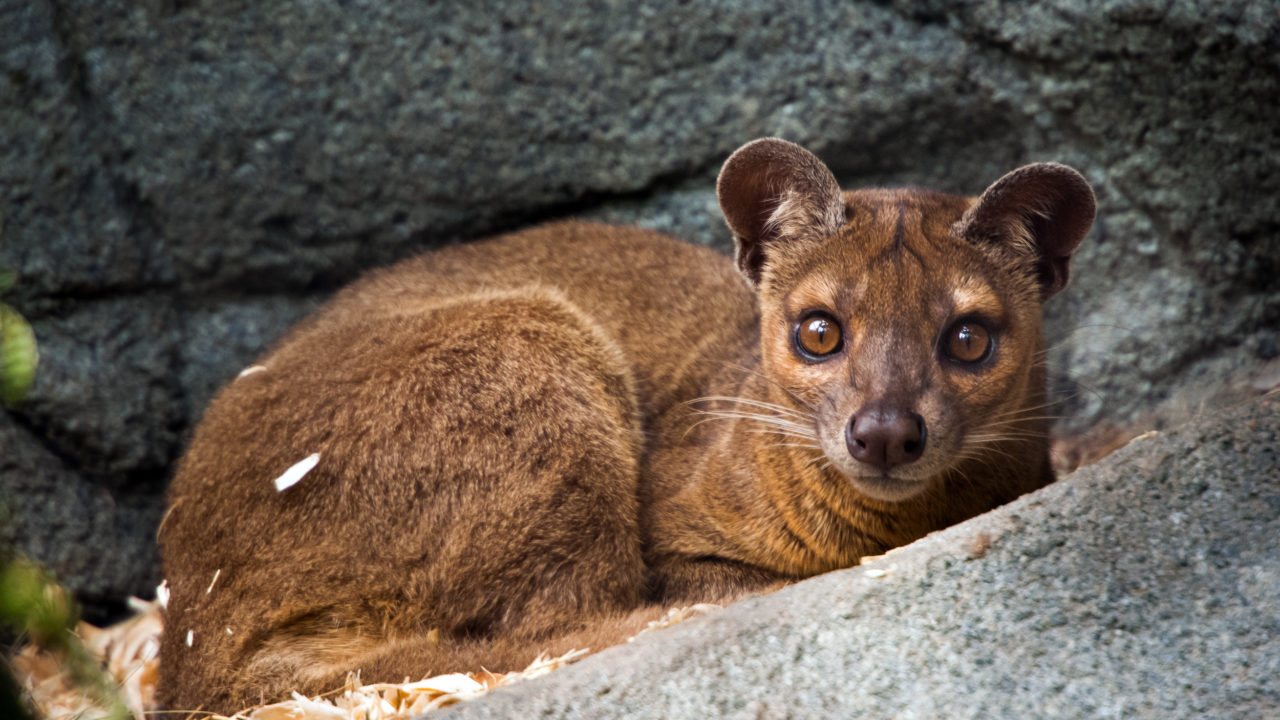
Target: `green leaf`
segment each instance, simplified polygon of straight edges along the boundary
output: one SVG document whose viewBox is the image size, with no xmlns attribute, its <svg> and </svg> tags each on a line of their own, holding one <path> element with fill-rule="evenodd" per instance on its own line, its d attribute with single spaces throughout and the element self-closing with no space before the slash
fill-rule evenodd
<svg viewBox="0 0 1280 720">
<path fill-rule="evenodd" d="M 0 303 L 0 402 L 9 407 L 15 406 L 24 399 L 34 380 L 39 358 L 34 334 L 30 326 L 21 315 L 7 305 Z"/>
<path fill-rule="evenodd" d="M 51 574 L 34 562 L 15 554 L 6 560 L 0 557 L 0 625 L 7 625 L 38 647 L 55 655 L 72 682 L 107 712 L 103 720 L 130 720 L 131 714 L 123 703 L 114 681 L 103 669 L 100 662 L 86 647 L 74 631 L 78 618 L 78 610 L 69 593 L 57 583 Z M 0 677 L 0 712 L 4 712 L 3 681 Z M 0 673 L 6 671 L 5 663 L 0 660 Z M 14 716 L 10 711 L 0 717 Z"/>
<path fill-rule="evenodd" d="M 6 268 L 0 268 L 0 295 L 2 295 L 12 288 L 16 281 L 16 272 Z"/>
<path fill-rule="evenodd" d="M 76 618 L 74 610 L 65 593 L 43 568 L 21 557 L 15 557 L 5 566 L 0 568 L 0 621 L 25 634 L 43 645 L 50 645 L 60 648 L 65 644 L 64 633 L 74 626 Z"/>
</svg>

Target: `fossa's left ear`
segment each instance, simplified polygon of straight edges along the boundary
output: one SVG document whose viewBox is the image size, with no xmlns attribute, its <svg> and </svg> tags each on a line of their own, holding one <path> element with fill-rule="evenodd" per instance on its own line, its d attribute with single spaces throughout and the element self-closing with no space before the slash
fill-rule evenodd
<svg viewBox="0 0 1280 720">
<path fill-rule="evenodd" d="M 1001 245 L 1019 254 L 1033 256 L 1043 299 L 1047 299 L 1064 288 L 1069 280 L 1069 264 L 1071 256 L 1092 225 L 1096 210 L 1095 194 L 1082 175 L 1070 167 L 1055 163 L 1038 163 L 1019 168 L 1005 175 L 986 189 L 957 225 L 954 232 L 973 243 Z"/>
<path fill-rule="evenodd" d="M 758 284 L 772 247 L 796 236 L 837 231 L 844 220 L 844 206 L 841 190 L 832 172 L 813 154 L 796 144 L 776 138 L 764 138 L 748 143 L 731 155 L 722 168 L 717 184 L 717 194 L 728 225 L 736 238 L 738 269 L 754 284 Z"/>
</svg>

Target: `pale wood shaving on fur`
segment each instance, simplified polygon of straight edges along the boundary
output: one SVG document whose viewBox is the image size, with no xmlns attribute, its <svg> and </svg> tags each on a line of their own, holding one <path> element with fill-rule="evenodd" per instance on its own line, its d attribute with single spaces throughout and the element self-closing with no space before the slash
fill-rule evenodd
<svg viewBox="0 0 1280 720">
<path fill-rule="evenodd" d="M 319 696 L 310 698 L 294 693 L 291 700 L 241 711 L 231 718 L 213 716 L 208 720 L 407 720 L 419 714 L 475 698 L 494 688 L 541 676 L 586 655 L 590 650 L 575 650 L 555 658 L 540 656 L 523 671 L 500 674 L 486 672 L 442 675 L 413 682 L 361 684 L 357 675 L 350 675 L 344 689 L 332 697 Z"/>
<path fill-rule="evenodd" d="M 262 365 L 252 365 L 245 368 L 238 374 L 236 379 L 239 379 L 255 373 L 267 370 L 267 367 Z"/>
<path fill-rule="evenodd" d="M 421 714 L 481 696 L 492 689 L 541 676 L 586 656 L 591 650 L 582 648 L 557 657 L 540 656 L 522 671 L 498 674 L 485 671 L 441 675 L 412 682 L 361 684 L 358 674 L 349 675 L 344 688 L 324 696 L 306 697 L 296 693 L 287 701 L 245 709 L 229 717 L 200 713 L 194 716 L 209 720 L 408 720 Z M 133 618 L 104 629 L 80 622 L 77 633 L 119 687 L 126 705 L 136 718 L 155 717 L 160 639 L 163 628 L 161 600 L 147 602 L 132 597 L 129 604 L 138 612 Z M 60 659 L 29 645 L 11 659 L 20 682 L 41 716 L 54 720 L 70 719 L 99 720 L 109 713 L 72 684 Z M 636 637 L 722 608 L 716 604 L 699 604 L 670 610 L 660 619 L 649 623 Z M 170 713 L 175 717 L 182 717 L 182 712 Z"/>
<path fill-rule="evenodd" d="M 630 642 L 643 635 L 650 632 L 670 627 L 685 620 L 705 615 L 724 608 L 720 605 L 711 603 L 700 603 L 690 606 L 669 609 L 660 619 L 651 622 L 635 636 L 627 640 Z"/>
<path fill-rule="evenodd" d="M 320 459 L 320 453 L 313 453 L 293 465 L 272 482 L 278 492 L 282 492 L 296 484 L 316 467 Z"/>
</svg>

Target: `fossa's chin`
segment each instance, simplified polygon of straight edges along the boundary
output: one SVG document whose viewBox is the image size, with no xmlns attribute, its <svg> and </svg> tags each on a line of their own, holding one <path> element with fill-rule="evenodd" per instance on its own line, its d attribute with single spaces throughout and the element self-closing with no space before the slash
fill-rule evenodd
<svg viewBox="0 0 1280 720">
<path fill-rule="evenodd" d="M 824 444 L 824 454 L 830 467 L 846 479 L 855 490 L 873 500 L 883 502 L 901 502 L 915 497 L 926 491 L 932 479 L 946 468 L 935 468 L 927 456 L 916 462 L 895 466 L 883 471 L 871 465 L 857 460 L 848 453 L 845 447 L 833 441 Z"/>
<path fill-rule="evenodd" d="M 874 500 L 885 502 L 899 502 L 911 499 L 923 493 L 929 486 L 928 479 L 922 479 L 903 477 L 898 477 L 896 473 L 888 474 L 871 474 L 851 476 L 847 476 L 856 490 Z"/>
<path fill-rule="evenodd" d="M 845 478 L 860 493 L 874 500 L 882 502 L 902 502 L 918 496 L 929 488 L 932 480 L 941 472 L 917 463 L 895 467 L 886 471 L 882 471 L 855 460 L 847 454 L 831 462 L 831 466 Z"/>
</svg>

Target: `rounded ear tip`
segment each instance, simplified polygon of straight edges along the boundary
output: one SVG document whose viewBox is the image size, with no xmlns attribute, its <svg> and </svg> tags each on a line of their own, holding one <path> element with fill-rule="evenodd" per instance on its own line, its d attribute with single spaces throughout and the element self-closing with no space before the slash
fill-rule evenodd
<svg viewBox="0 0 1280 720">
<path fill-rule="evenodd" d="M 737 149 L 734 154 L 754 147 L 762 147 L 774 145 L 779 146 L 799 146 L 795 143 L 775 136 L 765 136 L 746 142 Z"/>
<path fill-rule="evenodd" d="M 1059 162 L 1047 161 L 1026 164 L 1006 174 L 1007 176 L 1028 175 L 1034 175 L 1051 176 L 1066 179 L 1077 180 L 1081 183 L 1089 185 L 1081 172 L 1070 166 Z"/>
<path fill-rule="evenodd" d="M 841 190 L 835 176 L 813 153 L 799 145 L 776 137 L 764 137 L 744 144 L 725 161 L 716 183 L 716 193 L 727 224 L 734 234 L 739 250 L 739 265 L 750 280 L 756 281 L 766 254 L 765 246 L 786 235 L 802 231 L 830 231 L 843 214 Z"/>
<path fill-rule="evenodd" d="M 781 155 L 794 153 L 798 150 L 804 152 L 803 148 L 795 143 L 776 137 L 763 137 L 748 142 L 742 145 L 730 154 L 723 164 L 721 172 L 730 167 L 747 160 L 766 159 L 775 158 Z"/>
<path fill-rule="evenodd" d="M 765 136 L 746 142 L 729 155 L 731 160 L 734 156 L 775 157 L 816 156 L 813 152 L 802 144 L 776 136 Z"/>
<path fill-rule="evenodd" d="M 800 146 L 777 137 L 762 137 L 743 144 L 728 156 L 722 165 L 717 181 L 717 195 L 722 205 L 726 202 L 729 186 L 739 182 L 743 176 L 758 172 L 780 157 L 795 154 L 797 150 L 804 152 Z"/>
<path fill-rule="evenodd" d="M 1039 282 L 1045 299 L 1062 289 L 1069 278 L 1069 259 L 1094 222 L 1097 204 L 1092 187 L 1079 171 L 1062 163 L 1042 162 L 1022 166 L 1008 173 L 987 188 L 968 210 L 957 227 L 957 233 L 978 241 L 1001 243 L 1024 252 L 1033 250 L 1039 257 Z"/>
<path fill-rule="evenodd" d="M 991 187 L 1001 189 L 1013 185 L 1030 182 L 1032 186 L 1049 187 L 1056 187 L 1056 195 L 1063 201 L 1071 203 L 1077 209 L 1077 217 L 1087 220 L 1086 225 L 1091 224 L 1096 213 L 1097 201 L 1092 186 L 1081 172 L 1070 166 L 1052 161 L 1034 163 L 1022 166 L 1008 173 Z"/>
<path fill-rule="evenodd" d="M 1009 175 L 1022 174 L 1033 174 L 1052 177 L 1063 182 L 1077 186 L 1073 189 L 1085 194 L 1092 200 L 1095 196 L 1091 185 L 1082 173 L 1073 167 L 1057 162 L 1041 162 L 1023 166 L 1014 171 Z"/>
<path fill-rule="evenodd" d="M 798 144 L 781 138 L 769 136 L 760 138 L 747 142 L 731 153 L 722 166 L 717 185 L 723 185 L 726 176 L 739 172 L 754 172 L 773 165 L 806 166 L 821 166 L 825 171 L 825 165 L 809 150 Z"/>
</svg>

